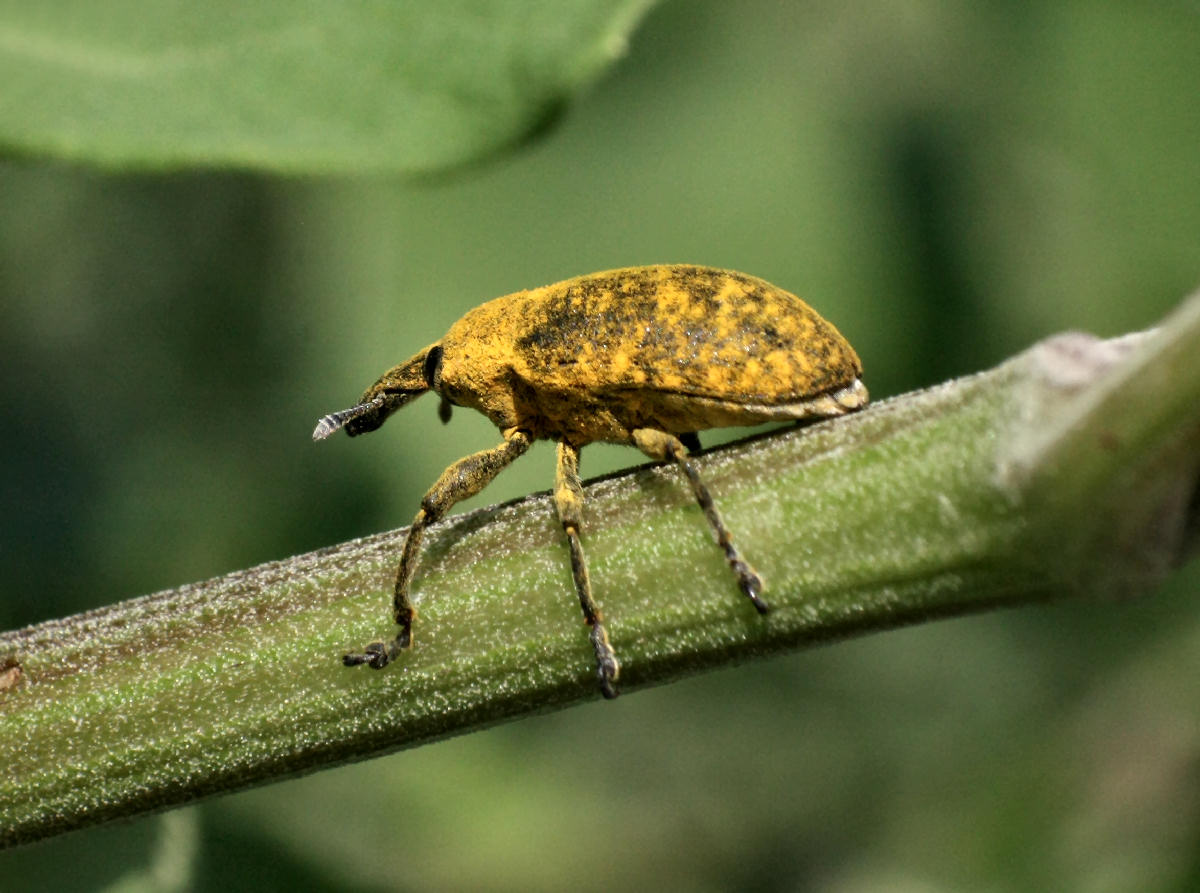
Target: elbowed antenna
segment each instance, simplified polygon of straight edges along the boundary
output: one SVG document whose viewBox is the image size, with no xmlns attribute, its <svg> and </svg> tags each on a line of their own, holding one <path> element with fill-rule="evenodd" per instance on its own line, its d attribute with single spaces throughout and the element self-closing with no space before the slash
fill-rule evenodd
<svg viewBox="0 0 1200 893">
<path fill-rule="evenodd" d="M 343 427 L 350 421 L 372 411 L 376 410 L 382 406 L 384 401 L 382 397 L 375 397 L 374 399 L 347 409 L 329 414 L 320 419 L 312 435 L 314 441 L 322 440 L 328 437 Z"/>
</svg>

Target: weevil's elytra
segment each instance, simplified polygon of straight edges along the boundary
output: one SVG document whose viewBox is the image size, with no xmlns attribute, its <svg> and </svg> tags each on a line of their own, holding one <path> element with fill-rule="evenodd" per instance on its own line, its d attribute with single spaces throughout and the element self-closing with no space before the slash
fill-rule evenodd
<svg viewBox="0 0 1200 893">
<path fill-rule="evenodd" d="M 836 416 L 862 408 L 868 399 L 859 358 L 840 333 L 799 298 L 760 279 L 740 273 L 693 265 L 656 265 L 596 273 L 498 298 L 469 311 L 437 342 L 387 372 L 365 392 L 356 407 L 321 418 L 312 436 L 321 440 L 344 426 L 351 436 L 377 429 L 396 409 L 430 389 L 441 396 L 440 415 L 447 422 L 452 404 L 480 410 L 503 432 L 504 443 L 451 464 L 424 497 L 402 551 L 394 592 L 394 620 L 401 629 L 391 642 L 374 642 L 360 654 L 346 654 L 344 663 L 382 668 L 411 644 L 415 613 L 408 594 L 425 528 L 442 517 L 457 502 L 478 492 L 537 438 L 559 442 L 554 500 L 570 549 L 573 579 L 593 646 L 601 692 L 613 698 L 620 667 L 592 595 L 581 541 L 583 492 L 578 473 L 579 451 L 589 443 L 604 441 L 635 446 L 653 459 L 677 463 L 690 485 L 744 594 L 761 614 L 768 610 L 760 577 L 742 557 L 688 454 L 700 446 L 696 432 L 709 428 Z"/>
</svg>

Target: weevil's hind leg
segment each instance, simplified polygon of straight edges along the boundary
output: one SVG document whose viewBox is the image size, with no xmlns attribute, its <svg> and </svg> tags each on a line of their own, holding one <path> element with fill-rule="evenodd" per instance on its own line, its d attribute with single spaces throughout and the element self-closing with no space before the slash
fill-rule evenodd
<svg viewBox="0 0 1200 893">
<path fill-rule="evenodd" d="M 679 435 L 679 439 L 689 453 L 701 452 L 702 447 L 698 432 L 688 432 Z"/>
<path fill-rule="evenodd" d="M 366 646 L 363 653 L 346 654 L 342 661 L 347 667 L 366 663 L 375 670 L 384 667 L 412 643 L 412 625 L 416 615 L 408 595 L 425 529 L 442 518 L 456 503 L 478 493 L 486 487 L 498 473 L 528 449 L 530 441 L 529 435 L 519 429 L 505 432 L 506 441 L 499 446 L 464 457 L 448 467 L 425 495 L 405 541 L 395 582 L 393 604 L 395 622 L 401 629 L 391 642 L 375 642 Z"/>
<path fill-rule="evenodd" d="M 582 523 L 583 491 L 579 475 L 579 449 L 564 442 L 558 442 L 554 496 L 557 512 L 569 542 L 573 578 L 585 620 L 590 628 L 590 637 L 595 653 L 600 689 L 605 698 L 615 698 L 618 693 L 615 683 L 619 675 L 619 663 L 609 641 L 600 613 L 593 600 L 585 558 L 580 538 Z"/>
<path fill-rule="evenodd" d="M 632 434 L 635 445 L 651 458 L 661 461 L 673 460 L 686 476 L 697 500 L 705 515 L 744 594 L 748 597 L 760 614 L 769 612 L 769 606 L 761 597 L 763 584 L 756 571 L 744 560 L 734 544 L 731 536 L 694 464 L 688 457 L 687 448 L 681 438 L 656 429 L 636 429 Z"/>
</svg>

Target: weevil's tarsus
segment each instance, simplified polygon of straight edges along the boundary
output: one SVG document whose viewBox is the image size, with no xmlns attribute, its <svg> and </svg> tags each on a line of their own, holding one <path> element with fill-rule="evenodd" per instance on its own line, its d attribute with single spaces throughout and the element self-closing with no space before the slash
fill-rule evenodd
<svg viewBox="0 0 1200 893">
<path fill-rule="evenodd" d="M 15 688 L 22 683 L 25 674 L 21 665 L 17 659 L 13 657 L 9 657 L 0 663 L 0 692 Z"/>
<path fill-rule="evenodd" d="M 603 697 L 610 699 L 617 697 L 618 693 L 615 684 L 619 676 L 620 664 L 611 645 L 599 610 L 594 601 L 584 553 L 580 537 L 582 528 L 583 490 L 579 474 L 580 449 L 562 440 L 558 444 L 554 496 L 556 510 L 568 540 L 570 551 L 572 576 L 586 624 L 590 627 L 590 639 L 595 654 L 597 676 Z"/>
<path fill-rule="evenodd" d="M 497 474 L 528 449 L 531 441 L 527 433 L 516 428 L 505 432 L 505 441 L 496 447 L 475 453 L 457 461 L 446 469 L 426 494 L 406 538 L 395 582 L 393 599 L 394 619 L 400 630 L 390 643 L 375 642 L 365 648 L 363 653 L 353 653 L 343 656 L 343 663 L 347 666 L 366 664 L 374 669 L 381 669 L 412 644 L 412 627 L 416 612 L 410 601 L 408 591 L 416 566 L 425 529 L 442 518 L 457 502 L 475 495 L 487 486 Z"/>
<path fill-rule="evenodd" d="M 609 642 L 606 629 L 598 619 L 591 627 L 589 636 L 598 662 L 597 672 L 601 694 L 605 699 L 612 700 L 619 696 L 619 691 L 615 685 L 615 681 L 619 675 L 619 663 Z"/>
<path fill-rule="evenodd" d="M 763 587 L 761 579 L 751 566 L 742 561 L 735 564 L 731 559 L 730 563 L 739 582 L 739 586 L 752 603 L 760 615 L 764 615 L 770 611 L 770 605 L 760 597 Z M 729 553 L 726 551 L 727 558 Z"/>
<path fill-rule="evenodd" d="M 631 433 L 634 444 L 651 458 L 661 461 L 671 460 L 683 471 L 727 561 L 737 580 L 740 588 L 760 614 L 765 614 L 770 610 L 769 606 L 762 598 L 763 583 L 756 571 L 746 562 L 734 544 L 731 535 L 695 465 L 688 457 L 687 449 L 680 438 L 666 432 L 650 429 L 637 429 Z"/>
<path fill-rule="evenodd" d="M 398 656 L 400 652 L 408 644 L 401 644 L 402 637 L 398 637 L 390 642 L 377 641 L 368 645 L 361 654 L 347 654 L 343 656 L 343 664 L 348 667 L 366 664 L 375 669 L 381 669 Z"/>
</svg>

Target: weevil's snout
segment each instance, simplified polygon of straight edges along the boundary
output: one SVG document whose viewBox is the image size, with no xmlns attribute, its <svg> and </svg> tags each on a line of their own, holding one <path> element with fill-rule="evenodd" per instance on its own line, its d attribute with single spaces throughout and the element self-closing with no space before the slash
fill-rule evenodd
<svg viewBox="0 0 1200 893">
<path fill-rule="evenodd" d="M 384 392 L 351 408 L 327 415 L 320 419 L 313 433 L 313 440 L 323 440 L 344 427 L 349 437 L 377 430 L 392 413 L 410 400 L 414 395 L 409 392 Z"/>
<path fill-rule="evenodd" d="M 385 417 L 382 413 L 370 412 L 346 421 L 344 428 L 348 436 L 352 437 L 378 429 L 383 424 Z"/>
<path fill-rule="evenodd" d="M 393 412 L 432 388 L 431 379 L 441 358 L 440 345 L 433 345 L 408 360 L 388 370 L 365 392 L 357 405 L 348 409 L 325 416 L 318 423 L 313 433 L 314 440 L 323 440 L 343 427 L 350 436 L 371 432 L 380 427 Z"/>
<path fill-rule="evenodd" d="M 314 440 L 323 440 L 342 428 L 346 428 L 348 433 L 353 435 L 365 430 L 373 430 L 383 423 L 379 411 L 379 406 L 382 402 L 382 397 L 377 397 L 372 400 L 341 411 L 326 415 L 319 420 L 312 434 Z M 375 417 L 377 420 L 372 424 L 368 422 L 368 427 L 362 427 L 363 418 Z"/>
</svg>

